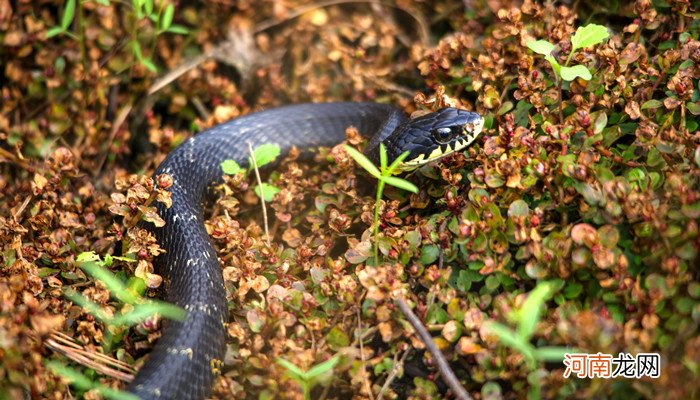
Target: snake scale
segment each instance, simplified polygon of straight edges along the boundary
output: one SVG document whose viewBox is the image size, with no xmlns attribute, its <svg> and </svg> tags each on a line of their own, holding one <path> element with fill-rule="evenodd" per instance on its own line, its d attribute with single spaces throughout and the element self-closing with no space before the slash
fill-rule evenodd
<svg viewBox="0 0 700 400">
<path fill-rule="evenodd" d="M 168 321 L 154 348 L 128 389 L 142 399 L 203 399 L 210 394 L 212 385 L 225 353 L 226 325 L 229 316 L 221 266 L 214 248 L 205 230 L 202 204 L 208 196 L 211 187 L 222 179 L 221 163 L 230 158 L 246 168 L 248 161 L 248 148 L 270 143 L 279 145 L 284 153 L 294 146 L 303 151 L 321 146 L 333 146 L 343 141 L 347 127 L 353 126 L 370 139 L 364 153 L 376 164 L 379 159 L 379 144 L 384 142 L 390 162 L 406 150 L 410 153 L 404 162 L 404 170 L 414 168 L 424 163 L 468 146 L 482 130 L 483 120 L 478 114 L 452 108 L 447 108 L 410 120 L 399 110 L 391 106 L 374 103 L 319 103 L 293 105 L 252 113 L 213 127 L 189 139 L 169 154 L 154 174 L 169 174 L 173 179 L 171 193 L 173 202 L 170 209 L 158 204 L 158 212 L 166 224 L 161 228 L 149 227 L 165 252 L 155 260 L 156 269 L 167 281 L 167 300 L 185 309 L 187 313 L 184 321 Z"/>
</svg>

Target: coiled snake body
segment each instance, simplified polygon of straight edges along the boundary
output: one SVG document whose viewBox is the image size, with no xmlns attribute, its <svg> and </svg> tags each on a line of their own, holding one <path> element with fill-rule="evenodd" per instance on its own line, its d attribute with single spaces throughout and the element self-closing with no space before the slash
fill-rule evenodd
<svg viewBox="0 0 700 400">
<path fill-rule="evenodd" d="M 278 144 L 284 153 L 294 145 L 301 150 L 337 144 L 343 140 L 347 126 L 355 126 L 362 134 L 371 134 L 365 153 L 373 162 L 378 163 L 380 142 L 385 144 L 390 161 L 405 151 L 410 151 L 402 169 L 410 169 L 469 145 L 481 131 L 484 120 L 476 113 L 448 108 L 409 121 L 402 112 L 390 106 L 372 103 L 322 103 L 287 106 L 247 115 L 214 127 L 189 139 L 171 153 L 156 170 L 156 174 L 169 174 L 173 179 L 171 190 L 173 204 L 169 209 L 159 205 L 158 211 L 166 225 L 161 228 L 150 227 L 165 253 L 156 259 L 156 268 L 169 282 L 167 300 L 186 309 L 187 315 L 183 321 L 168 321 L 151 355 L 127 389 L 144 399 L 201 399 L 209 395 L 215 375 L 214 371 L 220 367 L 225 353 L 226 323 L 229 315 L 221 267 L 205 229 L 201 204 L 212 185 L 221 180 L 222 172 L 220 163 L 231 158 L 246 168 L 248 157 L 248 142 L 254 147 L 268 143 Z"/>
</svg>

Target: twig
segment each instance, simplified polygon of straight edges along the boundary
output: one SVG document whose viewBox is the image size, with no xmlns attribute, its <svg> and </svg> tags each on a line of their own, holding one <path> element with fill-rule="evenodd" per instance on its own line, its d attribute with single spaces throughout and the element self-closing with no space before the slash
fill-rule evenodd
<svg viewBox="0 0 700 400">
<path fill-rule="evenodd" d="M 8 161 L 17 165 L 26 170 L 29 170 L 29 166 L 28 162 L 24 159 L 16 155 L 11 152 L 4 149 L 0 147 L 0 157 L 7 159 Z"/>
<path fill-rule="evenodd" d="M 46 340 L 45 345 L 55 351 L 82 365 L 89 367 L 103 374 L 123 381 L 130 382 L 133 380 L 135 371 L 131 366 L 121 361 L 100 353 L 86 350 L 72 340 L 74 339 L 54 330 L 49 339 Z"/>
<path fill-rule="evenodd" d="M 395 301 L 415 330 L 433 357 L 444 381 L 451 389 L 457 399 L 464 400 L 470 400 L 472 399 L 468 393 L 461 384 L 455 375 L 442 353 L 435 344 L 432 337 L 426 329 L 420 320 L 413 312 L 403 297 L 398 297 Z"/>
<path fill-rule="evenodd" d="M 397 361 L 396 356 L 394 358 L 394 364 L 385 382 L 379 392 L 376 400 L 381 400 L 385 392 L 398 374 L 399 370 L 403 365 L 411 349 L 410 348 L 405 351 L 400 360 Z"/>
<path fill-rule="evenodd" d="M 262 182 L 257 163 L 254 156 L 254 152 L 252 146 L 249 141 L 248 144 L 250 155 L 257 180 L 258 186 L 260 189 L 260 195 L 262 207 L 263 214 L 264 226 L 267 242 L 268 247 L 271 246 L 268 224 L 268 219 L 265 201 L 264 196 L 264 190 Z"/>
</svg>

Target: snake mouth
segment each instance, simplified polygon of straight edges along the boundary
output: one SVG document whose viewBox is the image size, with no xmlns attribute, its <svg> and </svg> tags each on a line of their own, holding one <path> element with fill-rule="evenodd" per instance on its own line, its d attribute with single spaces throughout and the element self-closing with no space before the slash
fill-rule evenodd
<svg viewBox="0 0 700 400">
<path fill-rule="evenodd" d="M 406 160 L 397 168 L 402 171 L 408 171 L 416 169 L 426 164 L 458 151 L 460 151 L 466 148 L 475 141 L 477 137 L 481 134 L 484 124 L 484 120 L 480 115 L 462 126 L 460 135 L 458 135 L 453 139 L 446 143 L 436 143 L 432 151 L 418 154 L 416 157 Z"/>
</svg>

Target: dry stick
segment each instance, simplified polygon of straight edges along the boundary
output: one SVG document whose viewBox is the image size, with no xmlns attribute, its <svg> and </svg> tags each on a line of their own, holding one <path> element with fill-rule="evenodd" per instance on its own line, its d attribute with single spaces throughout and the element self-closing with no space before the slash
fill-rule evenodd
<svg viewBox="0 0 700 400">
<path fill-rule="evenodd" d="M 125 362 L 102 353 L 87 350 L 76 342 L 75 339 L 59 331 L 54 330 L 51 334 L 50 339 L 65 345 L 84 352 L 97 360 L 104 360 L 106 363 L 131 374 L 135 373 L 136 371 L 132 366 Z"/>
<path fill-rule="evenodd" d="M 260 190 L 260 195 L 262 206 L 264 225 L 268 248 L 271 244 L 268 225 L 268 219 L 265 201 L 264 196 L 264 191 L 261 178 L 257 164 L 252 146 L 250 142 L 248 142 L 249 151 L 255 173 L 257 180 L 258 186 Z"/>
<path fill-rule="evenodd" d="M 10 162 L 15 164 L 26 170 L 28 170 L 30 166 L 26 159 L 21 158 L 11 152 L 0 147 L 0 157 L 2 157 L 6 159 Z"/>
<path fill-rule="evenodd" d="M 132 381 L 134 377 L 134 369 L 123 362 L 103 354 L 90 351 L 84 349 L 76 343 L 71 338 L 57 332 L 53 332 L 50 338 L 44 342 L 46 346 L 80 364 L 93 369 L 105 375 L 128 382 Z"/>
<path fill-rule="evenodd" d="M 458 380 L 442 353 L 435 344 L 432 337 L 426 329 L 420 320 L 413 312 L 403 297 L 399 297 L 395 300 L 398 305 L 418 334 L 421 339 L 436 361 L 437 366 L 445 383 L 449 386 L 457 399 L 464 400 L 473 400 Z"/>
<path fill-rule="evenodd" d="M 396 377 L 400 368 L 402 367 L 411 349 L 410 348 L 405 351 L 400 360 L 396 361 L 396 355 L 394 358 L 394 364 L 385 382 L 379 392 L 376 400 L 382 400 L 385 392 Z"/>
</svg>

